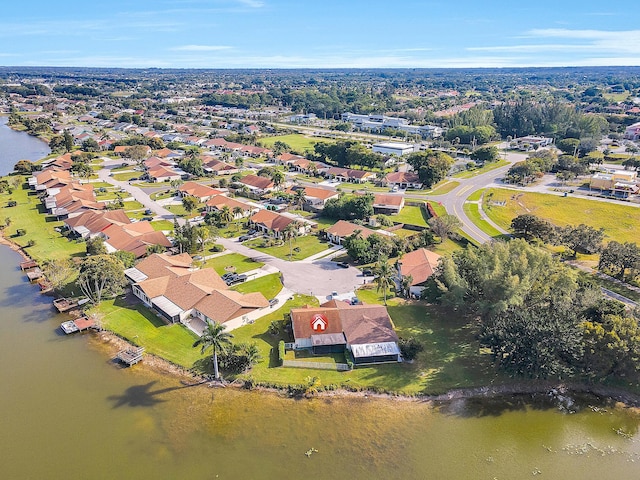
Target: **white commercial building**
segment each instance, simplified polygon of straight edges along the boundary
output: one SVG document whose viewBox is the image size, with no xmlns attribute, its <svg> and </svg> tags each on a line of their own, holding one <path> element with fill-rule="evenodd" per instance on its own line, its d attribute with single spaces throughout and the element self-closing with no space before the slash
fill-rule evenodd
<svg viewBox="0 0 640 480">
<path fill-rule="evenodd" d="M 395 142 L 384 142 L 380 143 L 374 144 L 372 148 L 373 152 L 379 153 L 385 155 L 392 155 L 401 156 L 412 153 L 416 151 L 416 147 L 414 144 Z"/>
</svg>

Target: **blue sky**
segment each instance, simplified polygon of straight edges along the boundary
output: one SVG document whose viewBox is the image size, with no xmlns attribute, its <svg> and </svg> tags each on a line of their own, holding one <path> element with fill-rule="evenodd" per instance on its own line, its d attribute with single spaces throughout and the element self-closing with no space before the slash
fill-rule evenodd
<svg viewBox="0 0 640 480">
<path fill-rule="evenodd" d="M 559 66 L 586 65 L 640 65 L 640 17 L 635 6 L 627 2 L 564 1 L 482 1 L 334 0 L 312 1 L 302 0 L 66 0 L 33 0 L 26 2 L 10 1 L 2 6 L 0 18 L 0 65 L 116 67 L 232 68 L 459 67 Z"/>
</svg>

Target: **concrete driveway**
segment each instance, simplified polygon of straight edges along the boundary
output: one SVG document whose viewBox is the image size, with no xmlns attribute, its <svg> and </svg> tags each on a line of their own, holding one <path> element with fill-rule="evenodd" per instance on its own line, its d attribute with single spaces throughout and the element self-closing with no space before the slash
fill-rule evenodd
<svg viewBox="0 0 640 480">
<path fill-rule="evenodd" d="M 341 294 L 354 291 L 357 287 L 363 284 L 364 278 L 359 270 L 353 267 L 345 268 L 338 267 L 336 262 L 326 259 L 320 259 L 309 262 L 304 260 L 296 262 L 286 261 L 244 246 L 235 239 L 228 239 L 220 238 L 215 241 L 229 250 L 257 260 L 278 269 L 282 273 L 284 285 L 287 289 L 297 293 L 325 297 L 335 291 Z"/>
</svg>

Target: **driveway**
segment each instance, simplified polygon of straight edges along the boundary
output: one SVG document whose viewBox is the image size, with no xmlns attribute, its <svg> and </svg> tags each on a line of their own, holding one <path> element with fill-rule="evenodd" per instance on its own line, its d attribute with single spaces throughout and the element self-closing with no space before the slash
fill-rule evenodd
<svg viewBox="0 0 640 480">
<path fill-rule="evenodd" d="M 289 262 L 247 247 L 234 239 L 219 238 L 215 241 L 229 250 L 257 260 L 278 269 L 282 274 L 285 288 L 297 293 L 325 297 L 335 291 L 342 295 L 351 292 L 364 283 L 360 271 L 354 267 L 344 268 L 338 267 L 336 263 L 330 260 L 322 259 L 307 261 Z"/>
</svg>

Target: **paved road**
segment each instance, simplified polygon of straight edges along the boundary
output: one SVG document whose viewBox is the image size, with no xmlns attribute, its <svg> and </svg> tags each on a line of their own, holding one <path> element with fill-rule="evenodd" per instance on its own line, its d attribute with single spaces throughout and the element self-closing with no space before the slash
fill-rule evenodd
<svg viewBox="0 0 640 480">
<path fill-rule="evenodd" d="M 362 285 L 364 280 L 359 270 L 353 267 L 345 268 L 338 267 L 336 263 L 326 258 L 310 261 L 306 260 L 295 262 L 289 262 L 249 248 L 243 245 L 235 239 L 229 239 L 219 238 L 216 242 L 224 246 L 225 248 L 277 268 L 282 273 L 285 287 L 294 292 L 310 295 L 325 297 L 335 291 L 341 294 L 354 291 L 358 287 Z"/>
<path fill-rule="evenodd" d="M 155 216 L 168 220 L 172 220 L 175 218 L 175 214 L 160 205 L 149 197 L 148 193 L 146 193 L 140 188 L 132 185 L 127 181 L 119 181 L 110 176 L 111 168 L 118 166 L 123 162 L 119 162 L 115 165 L 110 165 L 98 171 L 98 175 L 101 180 L 110 184 L 124 189 L 132 197 L 139 202 L 146 208 L 154 212 Z M 183 224 L 185 220 L 178 217 L 179 224 Z"/>
</svg>

